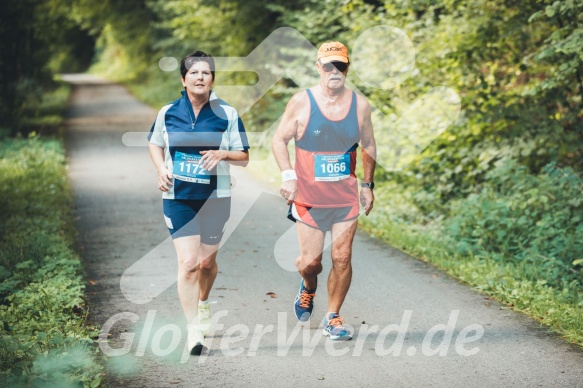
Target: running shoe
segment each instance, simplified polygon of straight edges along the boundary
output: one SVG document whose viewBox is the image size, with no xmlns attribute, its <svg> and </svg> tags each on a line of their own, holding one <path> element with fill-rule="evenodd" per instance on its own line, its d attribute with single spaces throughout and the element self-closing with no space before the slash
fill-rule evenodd
<svg viewBox="0 0 583 388">
<path fill-rule="evenodd" d="M 202 332 L 202 334 L 206 337 L 209 331 L 210 327 L 210 306 L 211 305 L 208 304 L 204 305 L 199 305 L 198 308 L 198 323 L 199 327 Z"/>
<path fill-rule="evenodd" d="M 204 336 L 200 328 L 196 325 L 187 325 L 187 329 L 188 333 L 187 340 L 188 347 L 190 350 L 190 354 L 197 356 L 201 355 L 202 351 L 207 347 L 204 340 Z"/>
<path fill-rule="evenodd" d="M 295 299 L 294 304 L 294 311 L 296 316 L 299 321 L 304 322 L 308 321 L 311 317 L 314 305 L 313 300 L 316 295 L 315 293 L 317 286 L 312 290 L 308 290 L 304 285 L 304 280 L 302 279 L 299 291 Z"/>
<path fill-rule="evenodd" d="M 343 318 L 336 313 L 330 313 L 329 316 L 324 318 L 323 327 L 324 325 L 323 334 L 325 336 L 329 336 L 331 340 L 339 341 L 350 340 L 352 337 L 352 333 L 343 326 Z"/>
</svg>

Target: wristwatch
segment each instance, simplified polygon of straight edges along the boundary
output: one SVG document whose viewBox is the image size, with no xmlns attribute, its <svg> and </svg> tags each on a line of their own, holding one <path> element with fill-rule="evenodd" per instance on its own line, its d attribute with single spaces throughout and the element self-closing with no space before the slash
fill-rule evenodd
<svg viewBox="0 0 583 388">
<path fill-rule="evenodd" d="M 373 190 L 375 185 L 374 182 L 362 182 L 361 185 L 362 188 L 366 187 L 371 189 L 372 190 Z"/>
</svg>

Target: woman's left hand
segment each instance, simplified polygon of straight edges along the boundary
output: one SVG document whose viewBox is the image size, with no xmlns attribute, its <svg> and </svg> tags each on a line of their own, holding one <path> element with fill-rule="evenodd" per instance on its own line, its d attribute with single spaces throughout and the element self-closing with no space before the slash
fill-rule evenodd
<svg viewBox="0 0 583 388">
<path fill-rule="evenodd" d="M 208 151 L 201 151 L 200 154 L 203 155 L 201 159 L 202 167 L 206 170 L 211 170 L 217 166 L 219 162 L 227 158 L 228 151 L 224 150 L 210 150 Z"/>
</svg>

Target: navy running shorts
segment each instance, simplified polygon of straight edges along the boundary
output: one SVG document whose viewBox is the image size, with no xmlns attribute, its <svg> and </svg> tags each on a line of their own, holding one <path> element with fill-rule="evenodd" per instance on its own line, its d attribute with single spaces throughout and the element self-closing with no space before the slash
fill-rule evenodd
<svg viewBox="0 0 583 388">
<path fill-rule="evenodd" d="M 224 227 L 230 216 L 231 200 L 230 196 L 222 198 L 212 198 L 205 200 L 179 200 L 163 199 L 163 211 L 166 224 L 173 239 L 188 236 L 200 235 L 202 243 L 209 245 L 214 245 L 220 242 L 224 232 Z"/>
</svg>

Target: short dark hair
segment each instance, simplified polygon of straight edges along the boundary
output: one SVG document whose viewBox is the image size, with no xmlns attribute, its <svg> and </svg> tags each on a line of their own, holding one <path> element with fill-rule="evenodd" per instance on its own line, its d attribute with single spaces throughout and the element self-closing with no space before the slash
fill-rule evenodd
<svg viewBox="0 0 583 388">
<path fill-rule="evenodd" d="M 200 61 L 208 63 L 211 70 L 212 80 L 215 81 L 215 65 L 214 60 L 211 55 L 206 53 L 202 51 L 196 51 L 189 54 L 183 58 L 180 65 L 180 69 L 182 78 L 186 78 L 185 77 L 188 71 L 193 64 Z"/>
</svg>

